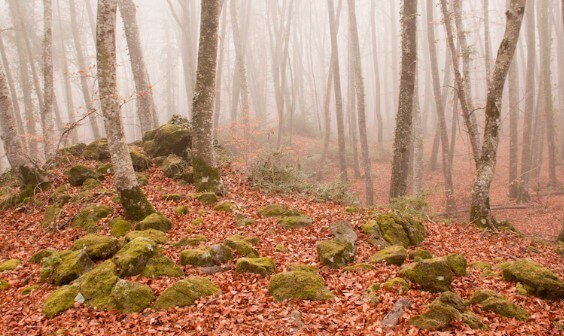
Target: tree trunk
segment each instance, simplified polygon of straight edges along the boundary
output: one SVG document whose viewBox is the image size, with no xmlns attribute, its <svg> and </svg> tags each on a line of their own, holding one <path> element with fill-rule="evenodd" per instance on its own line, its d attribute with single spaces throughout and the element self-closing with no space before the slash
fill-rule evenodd
<svg viewBox="0 0 564 336">
<path fill-rule="evenodd" d="M 505 32 L 499 48 L 489 85 L 486 103 L 486 116 L 484 136 L 484 143 L 473 184 L 470 217 L 470 221 L 480 227 L 496 229 L 497 224 L 491 213 L 490 204 L 490 189 L 496 162 L 499 133 L 501 102 L 504 84 L 511 64 L 518 40 L 525 7 L 526 0 L 511 0 L 506 15 L 507 19 Z"/>
<path fill-rule="evenodd" d="M 404 0 L 401 16 L 402 28 L 402 47 L 401 68 L 400 89 L 393 148 L 392 172 L 390 190 L 390 199 L 405 196 L 407 193 L 407 181 L 409 169 L 409 148 L 411 143 L 412 131 L 412 116 L 415 80 L 417 68 L 416 64 L 417 54 L 416 22 L 417 16 L 417 0 Z"/>
<path fill-rule="evenodd" d="M 53 114 L 53 99 L 54 95 L 53 80 L 52 44 L 52 4 L 51 0 L 43 0 L 44 14 L 44 30 L 43 53 L 44 100 L 43 102 L 42 111 L 43 131 L 45 139 L 45 147 L 44 149 L 46 161 L 50 160 L 53 156 L 56 150 L 55 139 L 56 134 L 54 129 Z"/>
<path fill-rule="evenodd" d="M 509 107 L 510 129 L 509 158 L 509 197 L 512 199 L 516 199 L 518 195 L 518 128 L 519 106 L 519 78 L 517 68 L 517 60 L 514 59 L 510 67 L 508 75 L 508 83 Z"/>
<path fill-rule="evenodd" d="M 9 89 L 11 95 L 10 97 L 13 104 L 15 120 L 17 127 L 17 133 L 22 137 L 21 140 L 26 153 L 28 145 L 26 140 L 23 136 L 25 133 L 23 122 L 21 117 L 21 113 L 19 105 L 17 96 L 17 92 L 14 84 L 14 80 L 12 76 L 7 57 L 2 35 L 0 33 L 0 53 L 2 58 L 2 62 L 4 65 L 6 78 L 8 83 Z"/>
<path fill-rule="evenodd" d="M 349 47 L 348 49 L 349 53 L 348 62 L 349 60 L 348 83 L 347 87 L 348 93 L 347 112 L 350 140 L 350 146 L 353 157 L 353 168 L 354 178 L 358 179 L 361 176 L 360 171 L 360 166 L 357 148 L 358 138 L 358 134 L 356 112 L 356 93 L 355 80 L 354 76 L 356 76 L 355 70 L 353 70 L 353 60 L 351 40 L 349 40 Z"/>
<path fill-rule="evenodd" d="M 195 186 L 197 191 L 216 191 L 221 184 L 220 174 L 215 162 L 212 144 L 212 125 L 216 70 L 217 66 L 217 49 L 220 7 L 219 0 L 202 1 L 201 13 L 200 36 L 198 55 L 198 64 L 196 86 L 193 102 L 193 127 L 192 150 L 192 161 Z"/>
<path fill-rule="evenodd" d="M 219 53 L 216 76 L 215 85 L 215 96 L 213 121 L 213 139 L 217 139 L 218 135 L 219 120 L 221 109 L 221 97 L 222 91 L 221 82 L 222 78 L 224 57 L 225 51 L 225 47 L 226 27 L 227 23 L 226 10 L 225 1 L 221 0 L 221 6 L 220 19 L 223 12 L 223 17 L 221 20 L 221 30 L 219 40 Z"/>
<path fill-rule="evenodd" d="M 156 113 L 156 109 L 154 101 L 152 88 L 146 67 L 142 49 L 140 36 L 136 16 L 136 7 L 132 0 L 119 0 L 119 8 L 125 30 L 125 35 L 130 56 L 132 72 L 135 84 L 137 101 L 136 101 L 138 118 L 139 118 L 142 136 L 146 132 L 154 129 L 158 126 L 154 122 Z"/>
<path fill-rule="evenodd" d="M 489 14 L 489 0 L 483 0 L 484 25 L 484 31 L 485 57 L 484 57 L 486 73 L 486 82 L 488 82 L 490 77 L 491 71 L 491 41 L 490 37 Z"/>
<path fill-rule="evenodd" d="M 125 211 L 125 218 L 132 220 L 141 220 L 155 211 L 138 185 L 128 148 L 125 139 L 124 131 L 120 116 L 120 106 L 116 78 L 116 38 L 115 34 L 116 22 L 117 0 L 98 0 L 96 42 L 99 93 L 104 119 L 104 124 L 107 135 L 110 154 L 114 172 L 115 184 L 121 203 Z"/>
<path fill-rule="evenodd" d="M 245 62 L 246 52 L 245 39 L 245 29 L 241 33 L 238 21 L 237 8 L 235 0 L 230 2 L 231 20 L 236 56 L 236 69 L 234 79 L 234 83 L 238 82 L 239 87 L 238 94 L 240 94 L 241 100 L 241 116 L 245 131 L 245 138 L 248 137 L 249 111 L 249 92 L 247 76 L 247 70 Z M 236 110 L 237 106 L 236 105 L 232 107 Z M 245 25 L 248 26 L 247 22 Z"/>
<path fill-rule="evenodd" d="M 383 124 L 381 108 L 381 94 L 380 85 L 378 57 L 377 53 L 376 24 L 376 2 L 372 0 L 371 5 L 371 28 L 372 48 L 372 52 L 374 75 L 374 108 L 375 118 L 377 122 L 377 158 L 382 157 L 384 152 L 383 137 Z"/>
</svg>

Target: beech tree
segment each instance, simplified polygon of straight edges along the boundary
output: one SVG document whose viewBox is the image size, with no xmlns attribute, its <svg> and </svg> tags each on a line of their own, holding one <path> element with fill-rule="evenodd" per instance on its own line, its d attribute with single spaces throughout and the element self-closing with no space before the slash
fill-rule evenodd
<svg viewBox="0 0 564 336">
<path fill-rule="evenodd" d="M 135 220 L 141 220 L 155 211 L 144 195 L 138 184 L 125 138 L 123 126 L 120 116 L 120 103 L 117 89 L 116 74 L 116 41 L 115 37 L 117 0 L 99 0 L 98 5 L 96 35 L 96 44 L 99 94 L 104 118 L 104 124 L 107 135 L 109 149 L 114 172 L 115 186 L 125 213 L 126 219 Z"/>
<path fill-rule="evenodd" d="M 500 45 L 488 87 L 485 112 L 486 116 L 483 145 L 473 185 L 470 215 L 470 219 L 476 226 L 495 229 L 498 224 L 492 216 L 490 206 L 490 188 L 496 163 L 501 111 L 501 100 L 505 81 L 511 64 L 518 40 L 525 8 L 526 0 L 511 0 L 506 13 L 506 26 L 504 35 Z"/>
<path fill-rule="evenodd" d="M 46 161 L 52 158 L 56 149 L 53 115 L 53 101 L 54 97 L 53 76 L 52 47 L 52 4 L 51 0 L 43 0 L 44 14 L 44 30 L 43 53 L 43 59 L 44 99 L 42 109 L 42 120 L 43 132 L 45 139 L 45 145 L 44 150 Z"/>
<path fill-rule="evenodd" d="M 217 191 L 221 184 L 219 170 L 216 165 L 213 149 L 212 125 L 213 121 L 213 107 L 215 91 L 215 80 L 217 64 L 217 52 L 220 6 L 219 0 L 202 1 L 201 8 L 200 38 L 198 54 L 198 62 L 195 93 L 193 100 L 193 109 L 192 162 L 195 187 L 197 191 Z"/>
</svg>

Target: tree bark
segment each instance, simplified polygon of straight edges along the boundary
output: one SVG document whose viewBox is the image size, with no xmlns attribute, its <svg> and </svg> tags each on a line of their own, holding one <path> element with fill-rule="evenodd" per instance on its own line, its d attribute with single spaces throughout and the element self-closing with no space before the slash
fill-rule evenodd
<svg viewBox="0 0 564 336">
<path fill-rule="evenodd" d="M 506 14 L 507 18 L 505 32 L 499 48 L 489 85 L 486 103 L 486 116 L 484 136 L 484 143 L 473 184 L 470 217 L 470 221 L 480 227 L 496 229 L 497 223 L 491 214 L 490 203 L 490 189 L 496 162 L 499 133 L 501 102 L 504 84 L 511 64 L 518 40 L 523 16 L 525 9 L 526 0 L 511 0 Z"/>
<path fill-rule="evenodd" d="M 55 141 L 56 134 L 54 129 L 53 112 L 53 100 L 54 96 L 53 79 L 52 45 L 52 4 L 51 0 L 43 0 L 44 14 L 44 30 L 43 53 L 44 100 L 43 102 L 42 111 L 43 131 L 45 139 L 45 147 L 44 149 L 46 161 L 50 160 L 53 156 L 56 149 Z"/>
<path fill-rule="evenodd" d="M 219 51 L 215 84 L 215 96 L 213 122 L 213 138 L 216 139 L 218 135 L 219 119 L 221 111 L 221 100 L 222 88 L 221 83 L 223 70 L 223 66 L 225 50 L 225 43 L 227 20 L 226 11 L 225 0 L 221 0 L 221 4 L 220 17 L 221 18 L 223 12 L 223 17 L 221 20 L 221 31 L 219 37 Z"/>
<path fill-rule="evenodd" d="M 483 0 L 484 25 L 484 31 L 485 57 L 484 57 L 486 73 L 486 82 L 488 82 L 490 77 L 491 71 L 491 40 L 490 36 L 489 13 L 489 0 Z"/>
<path fill-rule="evenodd" d="M 417 0 L 404 0 L 401 16 L 402 28 L 402 47 L 401 68 L 400 89 L 393 148 L 392 172 L 390 190 L 390 199 L 405 196 L 407 193 L 407 181 L 409 169 L 409 148 L 411 143 L 412 131 L 412 115 L 416 72 L 417 46 L 416 30 L 417 8 Z"/>
<path fill-rule="evenodd" d="M 23 122 L 21 117 L 21 113 L 19 105 L 15 86 L 13 76 L 12 76 L 8 61 L 2 35 L 0 33 L 0 52 L 2 59 L 2 63 L 4 64 L 6 79 L 7 80 L 11 97 L 10 97 L 13 104 L 15 120 L 17 127 L 17 134 L 22 136 L 21 140 L 26 153 L 28 145 L 26 140 L 23 136 L 25 132 Z"/>
<path fill-rule="evenodd" d="M 512 199 L 516 199 L 519 193 L 518 186 L 518 128 L 519 106 L 519 78 L 517 68 L 517 60 L 514 59 L 509 70 L 508 77 L 509 113 L 510 130 L 509 153 L 509 197 Z"/>
<path fill-rule="evenodd" d="M 371 27 L 372 49 L 372 53 L 374 76 L 374 108 L 375 118 L 377 122 L 377 157 L 383 156 L 384 149 L 383 140 L 383 122 L 381 108 L 381 93 L 379 73 L 380 73 L 379 68 L 377 51 L 376 26 L 376 2 L 372 0 L 371 5 Z"/>
<path fill-rule="evenodd" d="M 115 184 L 121 203 L 125 211 L 125 218 L 132 220 L 141 220 L 155 211 L 138 185 L 128 148 L 125 139 L 124 131 L 120 116 L 120 103 L 117 89 L 116 74 L 116 22 L 117 0 L 98 0 L 96 40 L 98 83 L 105 128 L 107 135 L 110 154 L 114 172 Z"/>
</svg>

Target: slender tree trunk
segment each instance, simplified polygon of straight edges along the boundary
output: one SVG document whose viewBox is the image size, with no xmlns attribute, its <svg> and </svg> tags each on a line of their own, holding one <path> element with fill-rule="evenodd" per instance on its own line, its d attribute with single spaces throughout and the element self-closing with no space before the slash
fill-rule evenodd
<svg viewBox="0 0 564 336">
<path fill-rule="evenodd" d="M 415 196 L 421 194 L 422 182 L 423 149 L 423 143 L 422 122 L 420 102 L 419 91 L 419 85 L 418 81 L 419 75 L 416 75 L 416 78 L 414 90 L 414 96 L 412 116 L 413 133 L 412 140 L 412 151 L 411 170 L 412 174 L 411 181 L 411 194 Z"/>
<path fill-rule="evenodd" d="M 444 110 L 446 110 L 446 105 L 449 94 L 449 90 L 451 89 L 451 82 L 452 64 L 451 66 L 452 59 L 448 57 L 449 53 L 448 47 L 445 51 L 445 60 L 444 71 L 441 94 L 441 102 Z M 430 161 L 430 169 L 433 171 L 437 169 L 438 153 L 440 141 L 440 128 L 438 124 L 438 118 L 436 127 Z M 455 100 L 457 99 L 455 94 Z"/>
<path fill-rule="evenodd" d="M 417 68 L 416 64 L 417 54 L 416 22 L 417 16 L 417 0 L 404 0 L 401 16 L 402 28 L 402 50 L 401 67 L 400 90 L 394 138 L 393 151 L 392 172 L 390 190 L 390 199 L 405 196 L 407 193 L 407 180 L 409 169 L 409 148 L 411 143 L 412 131 L 412 117 L 414 93 L 415 80 Z"/>
<path fill-rule="evenodd" d="M 349 45 L 348 52 L 349 50 L 349 59 L 348 83 L 347 87 L 348 93 L 347 112 L 348 122 L 350 138 L 350 146 L 353 156 L 353 168 L 354 176 L 357 180 L 361 176 L 360 171 L 360 165 L 359 161 L 357 148 L 358 138 L 358 134 L 356 112 L 356 93 L 355 80 L 354 76 L 356 75 L 353 69 L 353 64 L 352 45 Z M 349 39 L 349 43 L 351 42 Z"/>
<path fill-rule="evenodd" d="M 193 102 L 193 127 L 192 150 L 192 161 L 195 185 L 197 191 L 216 191 L 221 184 L 220 174 L 215 162 L 212 144 L 212 125 L 215 82 L 217 63 L 217 49 L 220 7 L 219 0 L 202 1 L 201 13 L 200 36 L 198 55 L 198 64 L 196 84 L 196 89 Z"/>
<path fill-rule="evenodd" d="M 52 47 L 52 4 L 51 0 L 43 0 L 44 14 L 44 30 L 43 53 L 44 100 L 43 102 L 42 111 L 43 131 L 45 139 L 45 146 L 44 150 L 46 160 L 50 160 L 53 156 L 56 150 L 55 139 L 56 134 L 54 129 L 53 114 L 53 99 L 54 95 L 53 78 Z"/>
<path fill-rule="evenodd" d="M 381 157 L 384 151 L 383 138 L 383 123 L 381 109 L 381 93 L 379 73 L 380 73 L 379 68 L 377 51 L 376 26 L 376 2 L 372 0 L 371 5 L 371 27 L 372 49 L 372 54 L 374 74 L 374 108 L 375 118 L 377 121 L 377 157 Z"/>
<path fill-rule="evenodd" d="M 21 117 L 21 113 L 17 96 L 17 92 L 14 84 L 14 80 L 12 76 L 7 57 L 2 35 L 0 33 L 0 52 L 2 59 L 2 63 L 5 64 L 5 73 L 8 84 L 11 97 L 12 104 L 14 111 L 14 115 L 17 127 L 17 133 L 22 137 L 21 140 L 26 153 L 27 151 L 28 146 L 27 139 L 23 136 L 25 133 L 23 122 Z"/>
<path fill-rule="evenodd" d="M 318 171 L 317 180 L 320 181 L 322 180 L 323 173 L 329 145 L 331 132 L 331 115 L 330 110 L 331 92 L 333 80 L 333 71 L 329 67 L 324 101 L 324 132 L 323 149 L 319 167 Z"/>
<path fill-rule="evenodd" d="M 507 19 L 505 32 L 499 48 L 492 74 L 488 87 L 488 91 L 486 103 L 486 124 L 484 134 L 484 144 L 473 184 L 470 217 L 470 221 L 480 227 L 495 228 L 497 224 L 491 213 L 490 204 L 490 187 L 493 177 L 496 162 L 500 120 L 501 102 L 504 84 L 511 64 L 518 40 L 523 16 L 524 14 L 526 0 L 511 0 L 508 9 L 506 13 Z"/>
<path fill-rule="evenodd" d="M 485 59 L 484 57 L 486 72 L 486 82 L 488 82 L 490 77 L 491 71 L 491 41 L 490 37 L 489 14 L 489 0 L 483 0 L 483 5 L 484 25 L 484 29 Z"/>
<path fill-rule="evenodd" d="M 219 53 L 216 76 L 215 85 L 215 95 L 213 123 L 213 138 L 217 139 L 218 135 L 219 119 L 221 111 L 221 99 L 222 89 L 221 82 L 222 78 L 225 49 L 226 28 L 227 24 L 226 8 L 224 0 L 221 0 L 221 10 L 220 14 L 221 22 L 221 30 L 219 40 Z"/>
<path fill-rule="evenodd" d="M 247 76 L 247 70 L 245 62 L 246 53 L 245 41 L 244 43 L 245 38 L 242 34 L 239 27 L 236 2 L 234 1 L 230 1 L 231 20 L 236 56 L 236 77 L 234 77 L 234 83 L 238 81 L 239 89 L 239 93 L 241 97 L 241 113 L 242 121 L 245 126 L 245 131 L 246 137 L 248 136 L 249 110 L 249 92 Z M 234 106 L 235 110 L 238 106 Z"/>
<path fill-rule="evenodd" d="M 102 111 L 104 115 L 104 124 L 107 135 L 109 149 L 114 172 L 115 184 L 121 203 L 125 211 L 125 219 L 140 220 L 155 211 L 138 185 L 128 148 L 125 139 L 124 131 L 120 116 L 120 105 L 117 88 L 116 75 L 116 24 L 117 0 L 98 0 L 96 41 L 98 82 Z"/>
<path fill-rule="evenodd" d="M 516 199 L 519 193 L 518 186 L 518 128 L 519 106 L 519 79 L 517 67 L 517 60 L 514 59 L 510 67 L 508 75 L 509 99 L 510 136 L 509 151 L 509 197 L 512 199 Z"/>
</svg>

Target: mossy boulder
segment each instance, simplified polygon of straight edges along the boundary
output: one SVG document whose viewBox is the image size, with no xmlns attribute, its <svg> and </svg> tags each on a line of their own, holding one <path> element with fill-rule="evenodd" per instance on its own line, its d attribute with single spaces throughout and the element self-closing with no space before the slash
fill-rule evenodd
<svg viewBox="0 0 564 336">
<path fill-rule="evenodd" d="M 214 206 L 214 210 L 219 211 L 228 212 L 232 212 L 233 210 L 234 203 L 229 201 L 225 201 L 219 203 Z"/>
<path fill-rule="evenodd" d="M 142 276 L 153 278 L 164 277 L 162 276 L 173 277 L 180 277 L 184 275 L 182 269 L 171 260 L 165 256 L 160 254 L 156 254 L 149 259 L 141 273 Z"/>
<path fill-rule="evenodd" d="M 407 250 L 402 246 L 397 245 L 393 245 L 376 252 L 375 254 L 370 257 L 369 261 L 372 263 L 380 263 L 385 262 L 391 265 L 396 265 L 401 266 L 407 257 Z"/>
<path fill-rule="evenodd" d="M 296 216 L 300 215 L 300 214 L 299 210 L 295 209 L 289 209 L 282 205 L 278 204 L 272 204 L 258 209 L 257 212 L 260 215 L 265 217 L 269 217 L 292 216 Z"/>
<path fill-rule="evenodd" d="M 79 284 L 80 292 L 84 298 L 86 303 L 91 306 L 97 308 L 114 308 L 114 303 L 110 295 L 113 288 L 119 279 L 116 273 L 116 268 L 112 261 L 109 260 L 100 264 L 93 269 L 81 276 L 76 282 Z"/>
<path fill-rule="evenodd" d="M 56 205 L 48 205 L 45 209 L 44 216 L 41 225 L 44 228 L 48 228 L 53 227 L 55 223 L 57 218 L 61 211 L 60 207 Z"/>
<path fill-rule="evenodd" d="M 478 329 L 483 330 L 487 329 L 486 325 L 483 322 L 480 318 L 480 317 L 470 311 L 466 311 L 462 313 L 462 323 L 466 325 L 472 329 Z"/>
<path fill-rule="evenodd" d="M 93 260 L 103 260 L 108 258 L 114 255 L 118 251 L 119 247 L 117 239 L 101 235 L 95 234 L 88 234 L 74 241 L 71 247 L 71 250 L 79 250 L 85 248 L 87 255 Z"/>
<path fill-rule="evenodd" d="M 142 237 L 153 241 L 158 244 L 165 244 L 167 241 L 167 237 L 165 233 L 161 231 L 153 229 L 146 229 L 148 230 L 136 231 L 132 231 L 128 232 L 125 236 L 125 241 L 128 242 L 133 240 L 139 237 Z"/>
<path fill-rule="evenodd" d="M 48 257 L 58 252 L 56 251 L 58 250 L 51 248 L 45 248 L 47 249 L 42 249 L 38 251 L 31 256 L 29 260 L 32 263 L 36 264 L 40 264 L 43 259 Z"/>
<path fill-rule="evenodd" d="M 289 299 L 297 299 L 317 301 L 324 300 L 328 300 L 334 297 L 332 293 L 325 287 L 323 280 L 320 276 L 312 272 L 296 271 L 290 271 L 276 274 L 271 277 L 268 288 L 269 294 L 275 298 L 278 301 Z"/>
<path fill-rule="evenodd" d="M 400 245 L 406 247 L 419 245 L 425 238 L 425 229 L 422 223 L 412 216 L 404 215 L 394 211 L 391 211 L 378 214 L 371 220 L 361 226 L 362 231 L 369 236 L 368 242 L 374 245 L 382 247 L 388 245 Z"/>
<path fill-rule="evenodd" d="M 409 254 L 409 258 L 414 261 L 418 261 L 426 259 L 430 259 L 433 258 L 432 254 L 428 251 L 423 249 L 416 249 L 416 250 L 412 252 Z"/>
<path fill-rule="evenodd" d="M 6 271 L 13 270 L 22 262 L 18 259 L 10 259 L 0 262 L 0 273 Z"/>
<path fill-rule="evenodd" d="M 151 257 L 153 257 L 156 252 L 156 243 L 152 240 L 143 237 L 139 237 L 130 241 L 115 254 L 112 260 L 116 266 L 116 271 L 119 276 L 131 276 L 140 274 Z"/>
<path fill-rule="evenodd" d="M 82 190 L 85 191 L 91 190 L 101 185 L 100 181 L 96 179 L 92 178 L 88 178 L 90 179 L 85 180 L 83 184 L 82 185 Z"/>
<path fill-rule="evenodd" d="M 76 251 L 64 251 L 56 253 L 42 260 L 41 267 L 40 280 L 57 285 L 62 285 L 67 284 L 76 279 L 94 267 L 94 262 L 89 257 L 85 250 L 80 250 Z"/>
<path fill-rule="evenodd" d="M 445 257 L 453 273 L 458 276 L 463 276 L 467 275 L 467 262 L 463 255 L 459 254 L 451 254 Z"/>
<path fill-rule="evenodd" d="M 349 222 L 345 221 L 338 221 L 330 224 L 329 229 L 336 239 L 342 241 L 348 242 L 354 245 L 358 237 L 353 227 Z"/>
<path fill-rule="evenodd" d="M 462 312 L 452 305 L 444 301 L 439 297 L 432 302 L 425 313 L 413 317 L 409 320 L 409 324 L 413 325 L 421 329 L 426 329 L 443 330 L 449 327 L 452 321 L 458 320 L 462 320 Z"/>
<path fill-rule="evenodd" d="M 109 222 L 110 230 L 111 235 L 115 237 L 121 237 L 127 234 L 132 228 L 132 223 L 120 217 L 114 219 Z"/>
<path fill-rule="evenodd" d="M 403 293 L 407 292 L 409 289 L 409 285 L 407 281 L 402 278 L 396 277 L 395 278 L 391 278 L 385 281 L 382 286 L 385 289 L 389 291 L 395 291 L 399 290 Z"/>
<path fill-rule="evenodd" d="M 202 277 L 191 277 L 177 282 L 166 289 L 155 302 L 152 307 L 157 310 L 166 309 L 173 307 L 180 307 L 193 305 L 199 298 L 213 295 L 219 292 L 219 288 L 214 285 L 210 280 Z"/>
<path fill-rule="evenodd" d="M 453 279 L 451 268 L 448 263 L 444 258 L 434 258 L 432 259 L 428 259 L 405 265 L 400 270 L 400 275 L 421 286 L 421 289 L 432 292 L 442 292 L 450 290 L 450 285 Z"/>
<path fill-rule="evenodd" d="M 108 217 L 113 211 L 109 206 L 103 205 L 95 205 L 90 205 L 81 210 L 73 219 L 72 225 L 75 227 L 79 227 L 89 232 L 95 232 L 99 230 L 98 223 L 101 219 Z"/>
<path fill-rule="evenodd" d="M 475 304 L 479 304 L 482 309 L 487 311 L 491 311 L 502 316 L 511 318 L 515 318 L 519 320 L 524 321 L 528 319 L 528 315 L 527 311 L 513 303 L 504 297 L 495 292 L 487 290 L 478 290 L 473 293 L 470 299 L 470 303 Z"/>
<path fill-rule="evenodd" d="M 182 265 L 205 266 L 207 267 L 220 265 L 232 259 L 232 253 L 230 249 L 226 246 L 222 244 L 217 244 L 209 246 L 209 247 L 185 250 L 181 252 L 180 259 Z"/>
<path fill-rule="evenodd" d="M 255 258 L 259 257 L 259 252 L 242 236 L 238 235 L 234 235 L 229 237 L 225 239 L 224 244 L 237 252 L 240 256 L 251 258 Z"/>
<path fill-rule="evenodd" d="M 544 267 L 528 259 L 519 259 L 503 267 L 502 276 L 504 280 L 521 283 L 527 293 L 541 298 L 550 299 L 564 299 L 564 282 L 555 273 Z"/>
<path fill-rule="evenodd" d="M 300 215 L 298 216 L 287 216 L 279 217 L 278 220 L 278 224 L 284 228 L 289 229 L 306 227 L 311 225 L 313 220 L 309 217 L 304 215 Z"/>
<path fill-rule="evenodd" d="M 181 216 L 186 215 L 190 213 L 190 210 L 188 206 L 184 205 L 183 206 L 179 206 L 174 209 L 175 214 Z"/>
<path fill-rule="evenodd" d="M 42 306 L 42 312 L 46 317 L 50 318 L 74 306 L 75 299 L 79 293 L 79 287 L 74 285 L 67 285 L 56 290 L 47 296 Z"/>
<path fill-rule="evenodd" d="M 21 291 L 21 295 L 27 295 L 36 290 L 41 286 L 39 285 L 35 284 L 37 285 L 31 285 L 26 287 Z"/>
<path fill-rule="evenodd" d="M 135 226 L 135 230 L 139 231 L 151 229 L 159 230 L 165 232 L 171 229 L 172 223 L 166 217 L 159 213 L 152 213 L 139 222 Z"/>
<path fill-rule="evenodd" d="M 315 266 L 306 264 L 301 264 L 297 263 L 299 264 L 289 264 L 286 268 L 287 271 L 290 272 L 296 271 L 311 272 L 316 273 L 320 270 Z"/>
<path fill-rule="evenodd" d="M 162 162 L 160 166 L 162 170 L 164 175 L 169 178 L 176 179 L 181 178 L 187 167 L 188 163 L 178 155 L 171 154 L 167 156 L 165 160 Z"/>
<path fill-rule="evenodd" d="M 136 172 L 138 172 L 145 171 L 150 165 L 150 159 L 148 156 L 141 152 L 141 150 L 135 147 L 130 146 L 129 151 L 133 167 Z"/>
<path fill-rule="evenodd" d="M 59 153 L 65 155 L 70 155 L 74 156 L 79 157 L 83 155 L 83 152 L 86 146 L 87 145 L 83 143 L 79 143 L 74 145 L 63 148 L 59 150 Z"/>
<path fill-rule="evenodd" d="M 218 199 L 216 194 L 213 192 L 201 192 L 203 193 L 198 193 L 194 195 L 194 199 L 198 200 L 200 203 L 209 205 L 217 203 Z"/>
<path fill-rule="evenodd" d="M 269 257 L 257 258 L 259 257 L 247 258 L 243 257 L 238 259 L 236 263 L 235 270 L 239 273 L 253 273 L 257 274 L 266 275 L 274 273 L 275 265 L 273 259 Z"/>
<path fill-rule="evenodd" d="M 111 156 L 110 155 L 107 139 L 97 139 L 86 146 L 83 152 L 84 159 L 91 160 L 101 161 L 104 160 L 109 160 Z"/>
<path fill-rule="evenodd" d="M 72 167 L 66 172 L 67 178 L 69 182 L 72 186 L 82 186 L 85 181 L 89 179 L 93 179 L 96 180 L 100 178 L 100 176 L 98 172 L 83 165 L 77 165 Z"/>
<path fill-rule="evenodd" d="M 102 175 L 112 174 L 113 172 L 113 167 L 112 163 L 108 162 L 106 163 L 102 163 L 96 166 L 96 172 Z"/>
<path fill-rule="evenodd" d="M 117 309 L 126 314 L 141 312 L 155 300 L 155 296 L 150 287 L 138 283 L 126 281 L 122 279 L 119 279 L 113 288 L 110 294 L 114 302 Z"/>
<path fill-rule="evenodd" d="M 327 266 L 331 268 L 339 268 L 349 264 L 354 261 L 356 249 L 353 243 L 346 241 L 338 239 L 330 239 L 321 241 L 317 244 L 317 248 L 318 259 L 321 264 Z"/>
<path fill-rule="evenodd" d="M 177 123 L 172 120 L 156 129 L 145 133 L 143 136 L 143 150 L 151 157 L 166 156 L 170 154 L 175 154 L 185 159 L 189 159 L 188 154 L 186 149 L 191 148 L 191 128 L 187 122 Z"/>
<path fill-rule="evenodd" d="M 185 237 L 183 238 L 176 243 L 175 242 L 175 246 L 183 247 L 184 246 L 197 246 L 208 239 L 205 236 L 201 235 L 193 235 L 195 236 Z"/>
<path fill-rule="evenodd" d="M 8 288 L 8 283 L 4 280 L 0 279 L 0 292 Z"/>
</svg>

